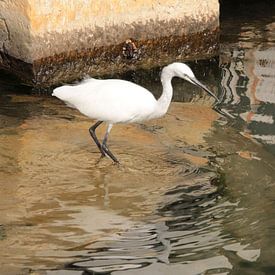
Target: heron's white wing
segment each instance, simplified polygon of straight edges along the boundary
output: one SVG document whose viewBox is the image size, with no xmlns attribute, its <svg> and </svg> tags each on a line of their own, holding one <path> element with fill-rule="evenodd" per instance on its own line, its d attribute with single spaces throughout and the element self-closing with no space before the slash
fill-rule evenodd
<svg viewBox="0 0 275 275">
<path fill-rule="evenodd" d="M 74 86 L 63 86 L 54 90 L 53 94 L 68 104 L 78 109 L 82 113 L 90 117 L 98 120 L 107 121 L 114 123 L 123 122 L 132 122 L 148 118 L 154 110 L 156 103 L 154 96 L 147 90 L 140 86 L 128 81 L 112 79 L 106 80 L 99 80 L 93 79 L 91 80 L 86 80 Z"/>
</svg>

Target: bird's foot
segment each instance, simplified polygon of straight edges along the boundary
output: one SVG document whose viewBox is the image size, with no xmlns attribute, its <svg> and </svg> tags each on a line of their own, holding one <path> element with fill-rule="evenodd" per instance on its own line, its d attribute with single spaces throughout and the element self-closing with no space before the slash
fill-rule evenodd
<svg viewBox="0 0 275 275">
<path fill-rule="evenodd" d="M 109 149 L 106 144 L 103 143 L 102 146 L 102 148 L 105 154 L 105 156 L 107 156 L 113 160 L 115 162 L 113 163 L 119 164 L 119 161 L 117 159 L 112 153 Z"/>
</svg>

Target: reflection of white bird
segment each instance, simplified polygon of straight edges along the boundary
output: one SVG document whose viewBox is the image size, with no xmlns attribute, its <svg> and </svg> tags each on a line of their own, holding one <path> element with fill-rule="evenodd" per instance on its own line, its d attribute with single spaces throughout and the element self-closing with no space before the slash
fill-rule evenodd
<svg viewBox="0 0 275 275">
<path fill-rule="evenodd" d="M 109 156 L 114 162 L 118 163 L 117 159 L 108 148 L 106 142 L 113 124 L 120 123 L 126 123 L 137 122 L 161 117 L 166 113 L 170 104 L 172 98 L 173 90 L 171 82 L 172 78 L 176 76 L 186 80 L 200 87 L 213 97 L 218 101 L 217 97 L 196 79 L 191 69 L 186 64 L 180 63 L 173 63 L 163 68 L 161 76 L 161 80 L 163 87 L 163 92 L 160 98 L 156 100 L 150 91 L 140 86 L 128 81 L 114 79 L 100 80 L 91 78 L 83 81 L 76 85 L 67 85 L 59 87 L 54 90 L 52 95 L 64 101 L 69 106 L 77 109 L 83 114 L 90 118 L 98 120 L 89 130 L 92 137 L 103 156 Z M 103 122 L 107 122 L 108 126 L 102 144 L 99 141 L 95 133 L 96 128 Z"/>
</svg>

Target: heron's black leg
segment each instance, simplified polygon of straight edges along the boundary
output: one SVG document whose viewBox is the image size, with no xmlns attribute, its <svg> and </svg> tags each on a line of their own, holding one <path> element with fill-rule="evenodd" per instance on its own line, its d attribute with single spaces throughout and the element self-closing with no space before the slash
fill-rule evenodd
<svg viewBox="0 0 275 275">
<path fill-rule="evenodd" d="M 103 140 L 102 144 L 102 148 L 104 151 L 106 156 L 107 154 L 115 163 L 119 163 L 119 161 L 117 159 L 109 149 L 107 145 L 107 142 L 108 136 L 110 132 L 113 125 L 114 124 L 108 124 L 108 127 Z"/>
<path fill-rule="evenodd" d="M 89 128 L 89 131 L 91 136 L 99 149 L 103 156 L 107 155 L 106 154 L 102 147 L 102 146 L 98 140 L 97 135 L 96 137 L 95 131 L 98 126 L 104 122 L 102 121 L 97 121 L 94 125 Z"/>
</svg>

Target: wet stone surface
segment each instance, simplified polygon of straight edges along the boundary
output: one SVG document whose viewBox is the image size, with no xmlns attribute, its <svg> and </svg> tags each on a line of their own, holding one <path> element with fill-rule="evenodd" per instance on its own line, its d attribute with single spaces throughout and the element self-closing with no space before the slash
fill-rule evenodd
<svg viewBox="0 0 275 275">
<path fill-rule="evenodd" d="M 83 77 L 83 75 L 98 76 L 109 74 L 114 71 L 117 73 L 126 71 L 131 69 L 150 68 L 167 64 L 176 60 L 183 60 L 206 59 L 217 55 L 218 52 L 219 32 L 218 28 L 207 30 L 193 34 L 188 34 L 184 35 L 159 37 L 136 41 L 132 41 L 136 44 L 138 55 L 132 58 L 125 57 L 124 51 L 125 43 L 121 43 L 117 45 L 104 46 L 83 50 L 81 51 L 77 50 L 54 55 L 46 58 L 39 59 L 34 62 L 34 77 L 31 84 L 37 88 L 41 88 L 55 85 L 61 82 L 70 82 Z"/>
<path fill-rule="evenodd" d="M 71 50 L 34 60 L 33 64 L 27 63 L 12 57 L 5 53 L 0 53 L 2 60 L 2 66 L 16 75 L 21 78 L 23 83 L 35 87 L 35 91 L 43 90 L 47 90 L 49 86 L 55 86 L 61 83 L 67 83 L 89 76 L 97 77 L 112 74 L 112 72 L 120 73 L 135 69 L 146 68 L 151 68 L 164 65 L 177 60 L 183 60 L 206 59 L 217 55 L 218 52 L 219 32 L 218 28 L 215 28 L 188 35 L 173 35 L 133 41 L 137 48 L 138 54 L 129 59 L 124 52 L 125 43 L 113 44 L 91 48 L 84 48 L 80 50 Z M 82 36 L 86 36 L 83 32 Z M 70 34 L 65 35 L 70 37 Z"/>
</svg>

